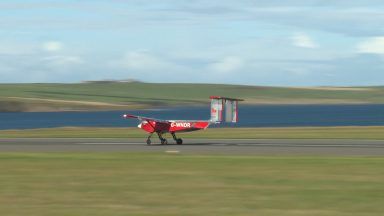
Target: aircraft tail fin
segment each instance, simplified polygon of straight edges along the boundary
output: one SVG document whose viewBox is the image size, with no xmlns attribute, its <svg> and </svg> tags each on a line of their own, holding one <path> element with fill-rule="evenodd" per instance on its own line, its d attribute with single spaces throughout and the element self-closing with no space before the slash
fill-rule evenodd
<svg viewBox="0 0 384 216">
<path fill-rule="evenodd" d="M 217 96 L 212 96 L 210 97 L 211 101 L 211 121 L 214 122 L 229 122 L 236 123 L 238 120 L 238 101 L 244 101 L 241 99 L 230 98 Z"/>
</svg>

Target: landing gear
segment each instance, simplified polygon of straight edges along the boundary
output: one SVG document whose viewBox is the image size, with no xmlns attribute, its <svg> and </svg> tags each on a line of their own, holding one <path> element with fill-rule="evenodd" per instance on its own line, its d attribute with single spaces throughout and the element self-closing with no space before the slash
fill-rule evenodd
<svg viewBox="0 0 384 216">
<path fill-rule="evenodd" d="M 162 145 L 167 145 L 168 143 L 166 139 L 162 137 L 162 133 L 158 132 L 157 134 L 159 138 Z M 154 133 L 150 133 L 146 141 L 147 145 L 151 145 L 152 141 L 151 143 L 151 137 L 153 134 Z"/>
<path fill-rule="evenodd" d="M 161 142 L 162 145 L 167 145 L 168 143 L 166 139 L 162 139 Z"/>
<path fill-rule="evenodd" d="M 162 137 L 162 133 L 157 133 L 162 145 L 167 145 L 168 143 L 166 139 Z"/>
<path fill-rule="evenodd" d="M 147 145 L 151 145 L 151 139 L 150 139 L 153 133 L 150 133 L 150 134 L 147 139 L 146 141 Z"/>
<path fill-rule="evenodd" d="M 183 144 L 183 140 L 180 138 L 179 137 L 176 141 L 176 142 L 178 145 L 182 145 Z"/>
<path fill-rule="evenodd" d="M 161 142 L 162 145 L 167 145 L 168 143 L 166 139 L 162 137 L 162 134 L 161 133 L 157 133 Z M 152 141 L 151 143 L 151 137 L 153 133 L 150 133 L 150 134 L 147 139 L 146 141 L 147 145 L 151 145 Z"/>
<path fill-rule="evenodd" d="M 176 142 L 176 144 L 180 145 L 183 144 L 183 140 L 181 138 L 177 138 L 175 134 L 176 133 L 171 133 L 173 138 Z"/>
<path fill-rule="evenodd" d="M 147 145 L 151 145 L 151 141 L 149 137 L 146 141 Z"/>
<path fill-rule="evenodd" d="M 159 138 L 162 145 L 167 145 L 168 143 L 167 139 L 163 138 L 163 136 L 161 136 L 165 133 L 157 132 L 156 132 Z M 173 138 L 175 141 L 177 145 L 181 145 L 183 144 L 183 140 L 181 138 L 177 138 L 175 133 L 171 133 Z M 154 133 L 150 133 L 146 141 L 147 145 L 151 145 L 152 141 L 151 143 L 151 137 L 153 134 Z"/>
</svg>

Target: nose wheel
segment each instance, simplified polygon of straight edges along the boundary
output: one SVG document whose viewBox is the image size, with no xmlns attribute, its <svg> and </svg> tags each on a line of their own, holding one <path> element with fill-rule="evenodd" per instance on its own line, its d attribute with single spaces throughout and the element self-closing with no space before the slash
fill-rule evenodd
<svg viewBox="0 0 384 216">
<path fill-rule="evenodd" d="M 151 145 L 151 141 L 149 137 L 146 141 L 147 145 Z"/>
<path fill-rule="evenodd" d="M 150 133 L 146 141 L 146 143 L 147 145 L 151 145 L 151 137 L 153 133 Z"/>
</svg>

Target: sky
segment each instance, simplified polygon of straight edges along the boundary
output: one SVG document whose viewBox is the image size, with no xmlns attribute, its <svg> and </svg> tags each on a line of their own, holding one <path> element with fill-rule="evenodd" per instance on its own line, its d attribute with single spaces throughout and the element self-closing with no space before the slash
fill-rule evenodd
<svg viewBox="0 0 384 216">
<path fill-rule="evenodd" d="M 275 86 L 359 86 L 384 85 L 384 1 L 378 0 L 207 0 L 59 0 L 52 1 L 21 0 L 0 0 L 0 83 L 69 83 L 90 80 L 119 80 L 134 79 L 147 82 L 188 83 L 216 83 Z"/>
</svg>

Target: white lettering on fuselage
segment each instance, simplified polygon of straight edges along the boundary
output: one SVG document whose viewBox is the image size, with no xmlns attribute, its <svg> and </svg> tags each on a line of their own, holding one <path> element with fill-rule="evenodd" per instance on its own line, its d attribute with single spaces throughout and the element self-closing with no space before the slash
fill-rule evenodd
<svg viewBox="0 0 384 216">
<path fill-rule="evenodd" d="M 186 123 L 172 122 L 171 125 L 171 127 L 179 127 L 190 128 L 191 127 L 191 123 Z"/>
</svg>

